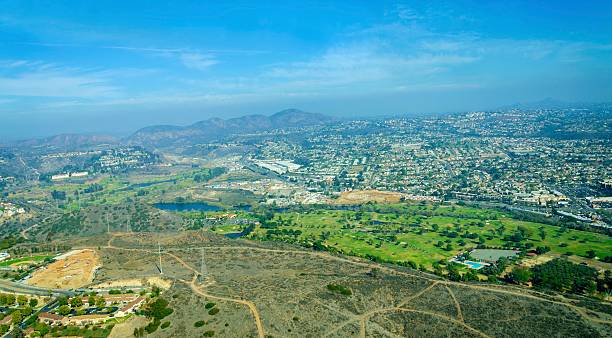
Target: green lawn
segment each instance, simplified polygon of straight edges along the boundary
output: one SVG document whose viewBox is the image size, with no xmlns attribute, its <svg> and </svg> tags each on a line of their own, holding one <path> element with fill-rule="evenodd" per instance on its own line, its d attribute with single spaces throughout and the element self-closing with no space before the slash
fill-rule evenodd
<svg viewBox="0 0 612 338">
<path fill-rule="evenodd" d="M 2 267 L 6 267 L 16 263 L 24 262 L 29 261 L 41 261 L 47 258 L 51 258 L 54 256 L 38 255 L 37 256 L 33 256 L 16 258 L 7 260 L 6 261 L 0 262 L 0 266 Z"/>
<path fill-rule="evenodd" d="M 612 240 L 601 234 L 512 219 L 498 211 L 459 206 L 449 206 L 396 204 L 398 205 L 364 206 L 361 211 L 333 210 L 309 210 L 301 213 L 291 212 L 276 214 L 269 229 L 258 226 L 251 237 L 267 240 L 280 240 L 299 243 L 307 246 L 317 241 L 346 254 L 366 257 L 371 256 L 387 261 L 400 262 L 409 261 L 427 266 L 441 259 L 447 259 L 461 252 L 475 247 L 481 242 L 486 246 L 496 246 L 500 247 L 519 246 L 514 242 L 503 239 L 517 232 L 520 226 L 525 236 L 521 244 L 530 243 L 534 249 L 538 246 L 550 246 L 551 252 L 562 254 L 568 253 L 583 256 L 590 250 L 594 250 L 599 257 L 612 256 Z M 442 242 L 443 246 L 437 246 L 437 242 Z M 289 232 L 298 230 L 302 233 Z"/>
</svg>

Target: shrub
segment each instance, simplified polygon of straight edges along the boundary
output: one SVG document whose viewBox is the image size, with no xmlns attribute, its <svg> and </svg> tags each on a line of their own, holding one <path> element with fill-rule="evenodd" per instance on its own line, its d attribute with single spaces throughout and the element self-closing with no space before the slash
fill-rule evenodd
<svg viewBox="0 0 612 338">
<path fill-rule="evenodd" d="M 220 312 L 219 308 L 215 307 L 215 308 L 210 309 L 208 312 L 209 315 L 215 315 Z"/>
<path fill-rule="evenodd" d="M 209 302 L 205 304 L 205 308 L 208 309 L 210 309 L 214 307 L 215 305 L 215 303 L 211 302 Z"/>
<path fill-rule="evenodd" d="M 157 318 L 150 323 L 146 326 L 145 327 L 145 331 L 150 334 L 156 331 L 160 324 L 159 318 L 158 320 Z"/>
<path fill-rule="evenodd" d="M 167 307 L 168 303 L 165 299 L 160 298 L 148 304 L 143 311 L 147 317 L 154 318 L 160 320 L 169 315 L 173 313 L 173 309 Z"/>
<path fill-rule="evenodd" d="M 170 326 L 171 323 L 168 321 L 164 322 L 161 325 L 161 329 L 164 329 Z"/>
<path fill-rule="evenodd" d="M 194 323 L 194 327 L 198 328 L 203 326 L 205 325 L 205 321 L 203 320 L 199 320 L 201 321 L 198 321 Z"/>
<path fill-rule="evenodd" d="M 328 284 L 327 287 L 327 289 L 333 292 L 338 293 L 343 295 L 348 296 L 352 295 L 352 291 L 348 288 L 344 286 L 337 284 Z"/>
<path fill-rule="evenodd" d="M 206 330 L 203 334 L 203 337 L 213 337 L 215 333 L 215 331 L 211 330 L 207 331 Z"/>
</svg>

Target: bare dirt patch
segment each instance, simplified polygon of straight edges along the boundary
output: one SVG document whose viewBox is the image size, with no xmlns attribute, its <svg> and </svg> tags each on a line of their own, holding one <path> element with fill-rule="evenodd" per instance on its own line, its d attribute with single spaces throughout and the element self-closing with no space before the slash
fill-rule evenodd
<svg viewBox="0 0 612 338">
<path fill-rule="evenodd" d="M 95 271 L 99 266 L 100 260 L 96 250 L 86 249 L 72 251 L 67 254 L 61 256 L 57 260 L 46 267 L 33 273 L 32 277 L 26 282 L 29 284 L 48 288 L 67 289 L 72 289 L 81 287 L 89 284 L 93 280 Z"/>
<path fill-rule="evenodd" d="M 156 286 L 162 289 L 169 289 L 172 285 L 172 281 L 154 276 L 137 279 L 138 278 L 134 278 L 125 279 L 110 281 L 101 283 L 91 286 L 93 288 L 114 288 L 131 287 L 152 286 Z"/>
<path fill-rule="evenodd" d="M 134 329 L 146 326 L 149 321 L 146 317 L 134 316 L 124 322 L 118 324 L 114 326 L 108 338 L 114 338 L 133 337 Z"/>
<path fill-rule="evenodd" d="M 384 203 L 396 203 L 400 201 L 402 197 L 405 197 L 405 195 L 401 193 L 394 192 L 390 192 L 374 190 L 357 190 L 351 191 L 342 192 L 340 196 L 336 201 L 337 204 L 360 204 L 369 202 Z"/>
</svg>

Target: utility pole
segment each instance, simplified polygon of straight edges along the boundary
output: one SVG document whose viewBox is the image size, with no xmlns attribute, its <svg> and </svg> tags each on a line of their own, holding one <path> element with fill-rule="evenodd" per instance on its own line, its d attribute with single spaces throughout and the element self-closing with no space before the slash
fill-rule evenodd
<svg viewBox="0 0 612 338">
<path fill-rule="evenodd" d="M 159 261 L 159 266 L 160 274 L 164 275 L 163 274 L 162 262 L 161 253 L 161 248 L 160 243 L 158 240 L 158 245 Z"/>
<path fill-rule="evenodd" d="M 204 248 L 201 248 L 201 270 L 200 272 L 202 281 L 204 281 L 205 278 L 207 273 L 206 268 L 204 257 Z"/>
</svg>

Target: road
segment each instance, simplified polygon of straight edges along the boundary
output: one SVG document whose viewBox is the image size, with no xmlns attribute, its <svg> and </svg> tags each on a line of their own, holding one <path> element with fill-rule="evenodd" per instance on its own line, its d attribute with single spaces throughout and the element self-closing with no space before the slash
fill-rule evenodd
<svg viewBox="0 0 612 338">
<path fill-rule="evenodd" d="M 70 290 L 48 289 L 11 281 L 2 279 L 0 279 L 0 290 L 6 292 L 26 294 L 41 296 L 49 296 L 50 293 L 54 295 L 60 295 L 71 296 L 75 294 L 75 292 Z"/>
</svg>

